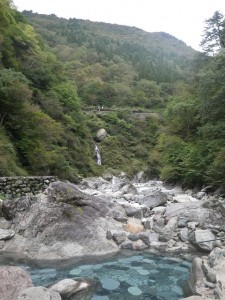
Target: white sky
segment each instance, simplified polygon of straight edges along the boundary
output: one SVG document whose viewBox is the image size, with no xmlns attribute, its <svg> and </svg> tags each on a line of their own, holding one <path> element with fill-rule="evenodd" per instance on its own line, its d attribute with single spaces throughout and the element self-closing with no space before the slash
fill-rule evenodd
<svg viewBox="0 0 225 300">
<path fill-rule="evenodd" d="M 200 50 L 199 45 L 204 28 L 204 21 L 212 16 L 215 11 L 218 10 L 225 15 L 225 0 L 13 0 L 18 10 L 32 10 L 35 12 L 46 14 L 55 14 L 60 17 L 69 18 L 87 19 L 93 21 L 99 21 L 124 25 L 134 26 L 149 32 L 154 32 L 163 31 L 173 35 L 195 49 Z"/>
</svg>

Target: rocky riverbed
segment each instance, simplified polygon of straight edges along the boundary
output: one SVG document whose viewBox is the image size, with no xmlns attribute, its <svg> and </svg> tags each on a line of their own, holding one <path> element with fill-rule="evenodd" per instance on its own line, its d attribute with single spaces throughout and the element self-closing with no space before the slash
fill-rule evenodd
<svg viewBox="0 0 225 300">
<path fill-rule="evenodd" d="M 111 255 L 122 249 L 136 250 L 161 251 L 177 254 L 201 251 L 205 256 L 194 259 L 189 284 L 190 293 L 203 297 L 198 299 L 223 299 L 225 283 L 222 276 L 225 270 L 225 250 L 224 199 L 218 196 L 209 194 L 207 189 L 195 193 L 176 187 L 165 187 L 161 181 L 146 181 L 141 172 L 132 180 L 128 179 L 124 173 L 117 177 L 109 175 L 99 178 L 92 178 L 85 180 L 78 185 L 67 182 L 52 182 L 45 192 L 34 196 L 27 195 L 22 197 L 1 202 L 0 217 L 0 251 L 12 253 L 34 259 L 51 260 L 77 258 L 88 256 Z"/>
</svg>

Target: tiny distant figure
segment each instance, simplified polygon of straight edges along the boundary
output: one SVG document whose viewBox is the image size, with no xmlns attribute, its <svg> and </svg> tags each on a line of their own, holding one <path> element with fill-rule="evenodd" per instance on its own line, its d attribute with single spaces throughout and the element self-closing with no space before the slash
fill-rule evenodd
<svg viewBox="0 0 225 300">
<path fill-rule="evenodd" d="M 100 109 L 100 105 L 97 106 L 97 111 L 100 112 L 101 108 Z"/>
</svg>

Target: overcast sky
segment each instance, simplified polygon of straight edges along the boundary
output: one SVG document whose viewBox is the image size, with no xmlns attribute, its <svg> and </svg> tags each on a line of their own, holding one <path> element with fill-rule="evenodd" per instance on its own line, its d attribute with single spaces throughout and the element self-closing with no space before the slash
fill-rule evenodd
<svg viewBox="0 0 225 300">
<path fill-rule="evenodd" d="M 13 0 L 18 10 L 32 10 L 35 12 L 46 14 L 55 14 L 60 17 L 70 18 L 87 19 L 93 21 L 101 21 L 109 23 L 114 23 L 124 25 L 134 26 L 149 32 L 153 32 L 164 31 L 184 41 L 188 45 L 200 51 L 199 45 L 204 28 L 204 21 L 212 16 L 215 11 L 218 10 L 225 15 L 225 0 Z"/>
</svg>

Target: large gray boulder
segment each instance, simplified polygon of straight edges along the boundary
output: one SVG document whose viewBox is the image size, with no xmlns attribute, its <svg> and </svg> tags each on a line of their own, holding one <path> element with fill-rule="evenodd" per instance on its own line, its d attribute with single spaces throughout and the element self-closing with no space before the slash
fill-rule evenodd
<svg viewBox="0 0 225 300">
<path fill-rule="evenodd" d="M 0 229 L 0 240 L 8 240 L 12 238 L 15 234 L 16 233 L 12 230 L 8 229 Z"/>
<path fill-rule="evenodd" d="M 159 236 L 159 234 L 154 232 L 143 232 L 145 233 L 141 233 L 140 232 L 139 237 L 147 246 L 150 246 L 152 242 L 158 242 Z"/>
<path fill-rule="evenodd" d="M 28 288 L 33 286 L 32 281 L 30 277 L 27 272 L 22 269 L 18 267 L 6 266 L 2 267 L 0 267 L 0 299 L 3 300 L 12 300 L 16 298 L 21 290 Z"/>
<path fill-rule="evenodd" d="M 107 131 L 103 128 L 102 128 L 98 130 L 96 134 L 96 137 L 97 141 L 101 142 L 102 141 L 106 138 L 107 134 Z"/>
<path fill-rule="evenodd" d="M 209 230 L 196 230 L 191 233 L 189 238 L 190 240 L 193 244 L 195 246 L 199 249 L 203 251 L 210 252 L 213 248 L 214 243 L 216 238 L 214 234 Z"/>
<path fill-rule="evenodd" d="M 152 208 L 163 205 L 164 204 L 167 202 L 167 195 L 165 193 L 158 191 L 156 192 L 151 192 L 144 197 L 138 200 L 139 204 L 145 205 L 146 206 L 150 208 Z"/>
<path fill-rule="evenodd" d="M 177 222 L 178 218 L 176 217 L 172 217 L 174 218 L 171 218 L 168 222 L 162 229 L 159 236 L 159 240 L 163 242 L 167 242 L 172 239 L 172 238 L 177 227 Z"/>
<path fill-rule="evenodd" d="M 31 287 L 23 290 L 19 293 L 18 297 L 15 298 L 15 300 L 60 300 L 62 299 L 60 295 L 57 291 L 45 288 L 45 287 L 40 286 L 38 287 Z"/>
<path fill-rule="evenodd" d="M 126 215 L 129 217 L 133 217 L 141 219 L 143 217 L 142 208 L 143 207 L 139 207 L 132 205 L 126 205 L 125 207 Z"/>
<path fill-rule="evenodd" d="M 189 232 L 188 228 L 184 227 L 186 228 L 182 228 L 179 233 L 178 236 L 180 237 L 181 241 L 185 242 L 188 241 L 189 236 Z"/>
<path fill-rule="evenodd" d="M 123 231 L 117 231 L 113 233 L 112 236 L 113 239 L 118 245 L 123 243 L 126 239 L 126 233 Z"/>
<path fill-rule="evenodd" d="M 128 194 L 137 195 L 138 193 L 137 188 L 132 184 L 130 183 L 124 186 L 123 187 L 121 191 L 123 194 Z"/>
<path fill-rule="evenodd" d="M 175 216 L 179 217 L 185 225 L 188 222 L 195 222 L 203 224 L 212 224 L 217 225 L 215 224 L 221 225 L 224 223 L 222 214 L 212 209 L 203 207 L 204 206 L 204 202 L 200 200 L 198 201 L 191 202 L 177 203 L 171 204 L 166 207 L 166 211 L 165 214 L 164 214 L 167 220 Z"/>
<path fill-rule="evenodd" d="M 123 186 L 124 187 L 127 183 L 127 179 L 126 178 L 122 178 L 114 176 L 112 178 L 111 184 L 112 182 L 112 192 L 116 192 L 121 190 Z"/>
<path fill-rule="evenodd" d="M 216 275 L 217 281 L 217 282 L 221 284 L 217 287 L 217 290 L 220 289 L 222 294 L 224 298 L 221 297 L 221 299 L 225 299 L 225 275 L 224 277 L 225 271 L 225 249 L 224 247 L 222 248 L 214 248 L 211 252 L 208 257 L 208 262 L 210 266 L 211 267 L 212 267 Z"/>
<path fill-rule="evenodd" d="M 14 238 L 5 242 L 4 247 L 0 250 L 14 252 L 22 252 L 29 257 L 40 259 L 66 259 L 71 257 L 87 255 L 103 255 L 118 251 L 118 248 L 114 242 L 106 239 L 106 231 L 109 229 L 114 229 L 118 226 L 118 222 L 111 217 L 110 208 L 106 200 L 85 194 L 79 190 L 74 184 L 57 181 L 51 184 L 45 193 L 37 195 L 35 201 L 31 201 L 31 206 L 26 210 L 16 212 L 13 221 L 13 229 L 16 233 Z"/>
<path fill-rule="evenodd" d="M 205 278 L 204 273 L 202 267 L 202 259 L 198 257 L 197 257 L 193 260 L 192 265 L 190 272 L 188 283 L 188 287 L 191 294 L 198 295 L 203 295 L 205 291 L 206 287 L 205 286 Z"/>
<path fill-rule="evenodd" d="M 2 214 L 4 218 L 8 220 L 12 220 L 15 216 L 16 212 L 16 202 L 11 200 L 5 200 L 4 202 L 3 200 L 2 209 Z"/>
<path fill-rule="evenodd" d="M 47 287 L 51 290 L 55 291 L 59 293 L 63 300 L 74 300 L 85 299 L 89 299 L 91 298 L 91 294 L 93 294 L 93 291 L 100 286 L 99 282 L 92 279 L 80 279 L 76 280 L 72 279 L 64 279 L 60 281 L 49 286 Z"/>
<path fill-rule="evenodd" d="M 208 257 L 205 256 L 201 258 L 196 258 L 193 260 L 188 281 L 188 287 L 191 294 L 198 295 L 202 297 L 201 299 L 218 299 L 225 300 L 225 279 L 224 275 L 225 271 L 225 258 L 224 260 L 225 252 L 225 247 L 221 248 L 214 248 L 208 256 Z"/>
<path fill-rule="evenodd" d="M 12 220 L 15 216 L 17 212 L 21 212 L 26 210 L 30 207 L 32 203 L 33 197 L 27 195 L 16 199 L 11 200 L 7 200 L 3 201 L 2 208 L 3 217 L 8 220 Z"/>
</svg>

